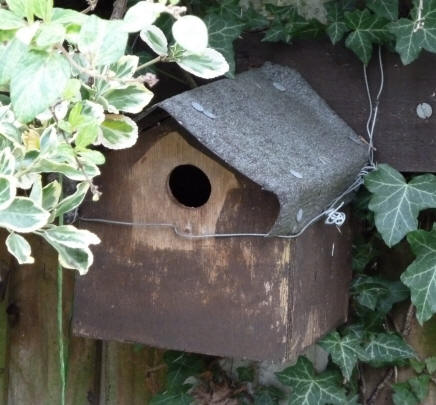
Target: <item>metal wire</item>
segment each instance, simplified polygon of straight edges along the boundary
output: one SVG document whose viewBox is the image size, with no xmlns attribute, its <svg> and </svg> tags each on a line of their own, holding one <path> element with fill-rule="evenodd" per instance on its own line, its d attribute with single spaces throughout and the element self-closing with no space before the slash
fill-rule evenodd
<svg viewBox="0 0 436 405">
<path fill-rule="evenodd" d="M 344 204 L 344 198 L 351 193 L 358 189 L 364 182 L 364 178 L 367 174 L 376 169 L 376 164 L 374 160 L 374 137 L 375 127 L 379 111 L 380 98 L 384 88 L 384 71 L 381 48 L 379 45 L 378 50 L 378 55 L 380 75 L 380 84 L 374 102 L 372 98 L 368 78 L 366 65 L 363 65 L 363 71 L 365 86 L 368 98 L 369 106 L 369 116 L 366 124 L 366 128 L 368 139 L 368 163 L 362 168 L 354 182 L 329 205 L 324 211 L 307 222 L 304 226 L 298 233 L 289 235 L 276 235 L 268 233 L 227 233 L 193 234 L 180 231 L 175 224 L 167 223 L 157 223 L 124 221 L 100 218 L 94 218 L 80 217 L 80 221 L 89 222 L 102 223 L 122 226 L 152 228 L 164 228 L 171 229 L 177 236 L 189 239 L 225 238 L 244 237 L 273 237 L 287 239 L 292 239 L 301 236 L 309 226 L 316 222 L 323 217 L 326 217 L 325 224 L 330 225 L 342 226 L 346 219 L 346 214 L 340 211 Z"/>
</svg>

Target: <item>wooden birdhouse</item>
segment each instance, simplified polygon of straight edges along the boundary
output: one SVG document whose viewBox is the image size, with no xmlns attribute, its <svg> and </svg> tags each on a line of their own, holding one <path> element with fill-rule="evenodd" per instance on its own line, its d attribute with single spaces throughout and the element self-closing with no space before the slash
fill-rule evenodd
<svg viewBox="0 0 436 405">
<path fill-rule="evenodd" d="M 261 68 L 238 75 L 235 80 L 224 79 L 178 95 L 163 102 L 145 119 L 138 143 L 133 149 L 110 154 L 99 183 L 104 194 L 101 202 L 86 205 L 80 216 L 90 219 L 85 225 L 101 236 L 102 242 L 95 251 L 96 262 L 87 276 L 77 278 L 73 323 L 74 333 L 87 337 L 141 343 L 159 347 L 217 355 L 279 361 L 291 358 L 347 318 L 347 292 L 351 274 L 351 247 L 347 224 L 339 230 L 320 222 L 310 226 L 297 238 L 286 237 L 300 231 L 352 183 L 366 160 L 367 149 L 355 134 L 310 87 L 295 70 L 269 64 Z"/>
</svg>

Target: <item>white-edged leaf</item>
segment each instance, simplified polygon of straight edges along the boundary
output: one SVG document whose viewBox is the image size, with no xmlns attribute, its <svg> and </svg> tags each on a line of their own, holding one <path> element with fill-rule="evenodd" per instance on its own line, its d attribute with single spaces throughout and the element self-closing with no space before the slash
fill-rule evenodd
<svg viewBox="0 0 436 405">
<path fill-rule="evenodd" d="M 14 177 L 8 176 L 0 175 L 0 210 L 6 209 L 13 201 L 16 195 L 16 181 Z"/>
<path fill-rule="evenodd" d="M 17 29 L 24 26 L 25 24 L 24 20 L 13 13 L 11 11 L 3 9 L 0 9 L 0 30 L 10 30 Z"/>
<path fill-rule="evenodd" d="M 14 156 L 10 148 L 8 147 L 7 147 L 0 151 L 0 174 L 8 176 L 12 175 L 15 171 L 15 167 L 16 161 Z"/>
<path fill-rule="evenodd" d="M 50 183 L 44 187 L 43 186 L 42 193 L 42 208 L 48 211 L 53 210 L 58 203 L 62 192 L 62 188 L 59 182 L 55 180 Z"/>
<path fill-rule="evenodd" d="M 40 175 L 38 175 L 38 176 L 34 183 L 33 184 L 29 197 L 36 205 L 41 206 L 42 206 L 42 180 Z"/>
<path fill-rule="evenodd" d="M 408 184 L 404 177 L 396 170 L 385 164 L 380 164 L 377 169 L 365 177 L 365 185 L 372 195 L 369 205 L 369 209 L 375 213 L 375 222 L 377 229 L 382 236 L 386 244 L 390 247 L 401 241 L 406 234 L 417 229 L 418 223 L 417 217 L 421 209 L 436 208 L 436 176 L 429 174 L 416 176 Z"/>
<path fill-rule="evenodd" d="M 56 209 L 56 217 L 60 216 L 77 208 L 83 201 L 89 189 L 89 182 L 82 182 L 77 185 L 75 192 L 62 200 L 59 204 Z"/>
<path fill-rule="evenodd" d="M 412 232 L 407 235 L 407 239 L 416 258 L 401 276 L 401 281 L 410 288 L 412 303 L 417 307 L 417 318 L 421 325 L 432 317 L 436 312 L 436 229 L 429 232 L 423 230 L 419 230 Z"/>
<path fill-rule="evenodd" d="M 211 79 L 223 75 L 229 71 L 229 66 L 223 55 L 211 48 L 207 48 L 201 55 L 191 54 L 183 55 L 176 63 L 185 70 L 192 74 L 205 79 Z"/>
<path fill-rule="evenodd" d="M 208 45 L 208 30 L 206 24 L 198 17 L 192 15 L 188 15 L 180 18 L 172 25 L 172 33 L 175 40 L 181 47 L 192 53 L 199 54 L 204 52 Z"/>
<path fill-rule="evenodd" d="M 53 124 L 45 129 L 41 135 L 40 140 L 40 150 L 41 154 L 52 152 L 55 147 L 57 146 L 58 142 L 58 135 L 56 129 L 56 128 Z"/>
<path fill-rule="evenodd" d="M 130 33 L 137 32 L 146 27 L 154 23 L 161 13 L 165 10 L 165 6 L 163 4 L 146 1 L 138 1 L 135 5 L 128 9 L 124 17 L 123 22 L 123 26 L 125 31 Z"/>
<path fill-rule="evenodd" d="M 46 24 L 42 25 L 40 30 L 36 37 L 36 43 L 38 47 L 49 47 L 55 44 L 62 44 L 65 38 L 66 31 L 63 25 L 59 23 L 53 22 L 54 23 Z"/>
<path fill-rule="evenodd" d="M 66 26 L 69 25 L 76 25 L 80 26 L 86 22 L 89 17 L 88 15 L 74 10 L 61 8 L 54 8 L 52 17 L 51 21 L 60 23 Z"/>
<path fill-rule="evenodd" d="M 53 12 L 53 0 L 34 0 L 33 3 L 33 10 L 35 15 L 43 20 L 47 22 L 51 19 Z"/>
<path fill-rule="evenodd" d="M 80 230 L 70 225 L 66 226 L 62 226 L 50 228 L 41 232 L 41 234 L 47 241 L 58 253 L 59 261 L 62 267 L 78 270 L 81 275 L 86 274 L 93 261 L 93 255 L 88 246 L 91 244 L 97 244 L 101 242 L 95 234 L 85 230 Z"/>
<path fill-rule="evenodd" d="M 48 159 L 41 159 L 39 165 L 34 168 L 34 173 L 50 173 L 55 172 L 60 173 L 73 180 L 77 181 L 81 181 L 92 178 L 100 174 L 100 170 L 95 165 L 83 164 L 83 169 L 85 173 L 80 169 L 72 166 L 71 163 L 63 163 Z"/>
<path fill-rule="evenodd" d="M 15 71 L 11 79 L 10 90 L 13 109 L 18 120 L 26 123 L 33 120 L 38 114 L 44 111 L 58 100 L 64 89 L 70 76 L 70 65 L 64 56 L 56 53 L 50 53 L 42 51 L 30 51 L 20 60 L 20 68 Z"/>
<path fill-rule="evenodd" d="M 19 40 L 15 38 L 9 42 L 6 47 L 1 54 L 0 65 L 0 86 L 8 84 L 11 78 L 12 74 L 21 68 L 21 64 L 19 65 L 20 60 L 26 53 L 28 48 L 26 44 Z"/>
<path fill-rule="evenodd" d="M 139 57 L 135 55 L 123 55 L 115 64 L 110 65 L 110 69 L 118 79 L 131 79 L 136 71 L 139 63 Z"/>
<path fill-rule="evenodd" d="M 8 7 L 15 15 L 28 18 L 29 19 L 33 17 L 34 12 L 34 0 L 6 0 Z"/>
<path fill-rule="evenodd" d="M 0 226 L 17 232 L 26 233 L 35 231 L 46 224 L 49 217 L 49 213 L 33 202 L 30 198 L 22 197 L 16 197 L 6 209 L 0 210 Z"/>
<path fill-rule="evenodd" d="M 138 128 L 135 122 L 131 119 L 125 116 L 112 114 L 108 114 L 105 121 L 101 125 L 102 132 L 101 137 L 101 143 L 106 147 L 112 149 L 122 149 L 131 147 L 136 143 L 138 136 Z"/>
<path fill-rule="evenodd" d="M 135 114 L 141 112 L 150 102 L 155 95 L 141 83 L 134 83 L 122 89 L 117 89 L 106 92 L 103 96 L 107 101 L 109 105 L 113 106 L 117 110 Z"/>
<path fill-rule="evenodd" d="M 11 233 L 6 240 L 6 245 L 8 250 L 17 260 L 19 264 L 30 264 L 34 263 L 34 259 L 31 255 L 31 246 L 24 237 L 15 233 Z"/>
<path fill-rule="evenodd" d="M 128 35 L 122 28 L 121 22 L 113 20 L 112 21 L 104 20 L 92 14 L 82 26 L 78 41 L 79 50 L 91 61 L 97 66 L 109 64 L 116 62 L 124 54 L 128 39 Z"/>
<path fill-rule="evenodd" d="M 165 56 L 168 55 L 168 43 L 167 39 L 165 35 L 161 29 L 154 25 L 150 25 L 140 31 L 140 36 L 143 41 L 157 54 L 161 56 Z"/>
<path fill-rule="evenodd" d="M 43 231 L 46 236 L 46 239 L 70 248 L 85 248 L 92 244 L 99 244 L 100 240 L 95 234 L 87 230 L 77 228 L 71 225 L 63 225 L 61 226 L 54 226 L 47 229 Z"/>
</svg>

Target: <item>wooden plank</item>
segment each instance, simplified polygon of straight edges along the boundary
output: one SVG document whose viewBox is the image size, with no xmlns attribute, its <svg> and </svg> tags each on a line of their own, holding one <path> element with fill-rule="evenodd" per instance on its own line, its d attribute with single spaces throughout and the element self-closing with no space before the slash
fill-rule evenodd
<svg viewBox="0 0 436 405">
<path fill-rule="evenodd" d="M 99 405 L 142 405 L 147 404 L 151 397 L 159 392 L 163 389 L 164 385 L 165 368 L 161 367 L 163 364 L 162 356 L 163 352 L 157 349 L 150 348 L 143 346 L 113 342 L 103 342 L 102 369 L 100 400 Z"/>
<path fill-rule="evenodd" d="M 383 51 L 385 83 L 380 103 L 380 110 L 375 133 L 376 158 L 380 162 L 389 163 L 400 171 L 419 172 L 436 172 L 436 89 L 434 78 L 434 67 L 436 63 L 436 55 L 423 52 L 418 61 L 403 67 L 398 55 Z M 290 45 L 261 42 L 261 34 L 245 34 L 243 40 L 237 41 L 237 62 L 238 70 L 244 70 L 259 66 L 268 61 L 291 67 L 299 71 L 324 100 L 360 135 L 366 136 L 366 124 L 369 112 L 369 106 L 364 82 L 363 65 L 353 53 L 342 45 L 333 46 L 328 40 L 299 40 Z M 377 58 L 375 54 L 368 70 L 368 74 L 373 94 L 377 92 L 380 80 Z M 416 113 L 417 104 L 427 102 L 433 107 L 434 115 L 426 120 L 419 119 Z"/>
<path fill-rule="evenodd" d="M 13 316 L 10 328 L 8 405 L 21 405 L 26 404 L 45 405 L 60 404 L 60 386 L 56 314 L 57 292 L 57 255 L 43 240 L 36 238 L 31 241 L 36 264 L 25 266 L 16 266 L 12 273 L 10 283 L 9 308 Z M 66 346 L 69 350 L 69 361 L 67 397 L 67 405 L 96 405 L 98 391 L 94 376 L 98 374 L 99 366 L 96 360 L 98 356 L 96 342 L 76 338 L 70 341 L 65 334 Z M 64 277 L 64 330 L 68 331 L 69 319 L 71 319 L 71 304 L 74 273 L 65 270 Z"/>
</svg>

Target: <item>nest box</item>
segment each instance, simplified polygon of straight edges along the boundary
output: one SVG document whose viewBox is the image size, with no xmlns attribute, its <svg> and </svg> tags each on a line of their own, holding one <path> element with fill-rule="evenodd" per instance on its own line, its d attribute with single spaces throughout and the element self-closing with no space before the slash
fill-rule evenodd
<svg viewBox="0 0 436 405">
<path fill-rule="evenodd" d="M 235 80 L 224 79 L 178 95 L 159 104 L 142 124 L 157 122 L 142 131 L 138 143 L 133 149 L 110 154 L 99 183 L 104 193 L 101 202 L 85 205 L 82 217 L 126 221 L 136 226 L 89 222 L 85 225 L 101 236 L 102 242 L 95 250 L 95 262 L 88 275 L 78 278 L 76 285 L 73 325 L 75 334 L 87 337 L 142 343 L 159 347 L 217 355 L 276 361 L 289 359 L 346 319 L 349 283 L 351 276 L 351 247 L 347 224 L 339 233 L 336 227 L 318 223 L 309 227 L 301 236 L 293 239 L 280 237 L 298 232 L 351 184 L 366 161 L 366 148 L 355 134 L 310 87 L 295 70 L 269 64 L 261 68 L 238 75 Z"/>
</svg>

